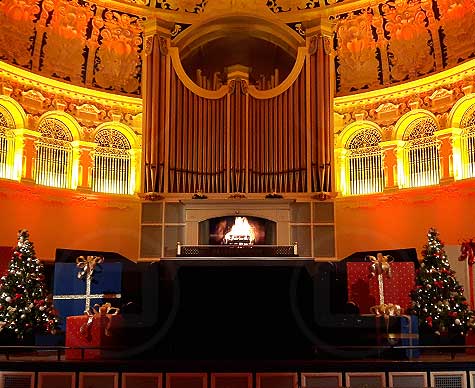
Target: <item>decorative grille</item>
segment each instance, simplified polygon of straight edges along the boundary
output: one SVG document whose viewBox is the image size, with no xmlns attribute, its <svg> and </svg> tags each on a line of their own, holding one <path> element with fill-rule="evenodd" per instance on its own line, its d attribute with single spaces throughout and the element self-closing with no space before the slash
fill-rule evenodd
<svg viewBox="0 0 475 388">
<path fill-rule="evenodd" d="M 405 153 L 409 170 L 409 183 L 408 187 L 420 187 L 438 184 L 440 180 L 439 144 L 434 136 L 416 139 L 408 142 L 406 146 L 406 153 Z"/>
<path fill-rule="evenodd" d="M 40 124 L 38 129 L 43 135 L 39 138 L 36 144 L 37 152 L 37 156 L 35 164 L 35 182 L 42 185 L 63 188 L 70 188 L 70 183 L 72 159 L 72 147 L 70 143 L 72 136 L 67 126 L 61 120 L 54 118 L 46 118 Z"/>
<path fill-rule="evenodd" d="M 439 143 L 433 134 L 437 129 L 436 123 L 430 118 L 422 118 L 413 122 L 406 131 L 404 138 L 407 142 L 404 153 L 405 157 L 405 164 L 408 168 L 409 175 L 406 187 L 419 187 L 439 184 L 440 179 Z"/>
<path fill-rule="evenodd" d="M 8 117 L 8 112 L 3 112 L 4 109 L 0 109 L 0 178 L 13 179 L 13 170 L 14 138 L 9 128 L 11 128 L 12 124 Z"/>
<path fill-rule="evenodd" d="M 95 149 L 94 156 L 94 165 L 92 175 L 92 191 L 121 194 L 133 194 L 133 190 L 130 179 L 131 169 L 130 144 L 125 136 L 118 131 L 113 129 L 103 129 L 95 136 L 95 141 L 99 146 Z"/>
<path fill-rule="evenodd" d="M 72 152 L 72 148 L 69 142 L 51 139 L 41 139 L 36 143 L 37 149 L 37 156 L 35 166 L 35 180 L 37 184 L 61 188 L 70 188 L 70 179 Z"/>
<path fill-rule="evenodd" d="M 437 375 L 433 376 L 433 386 L 436 388 L 465 388 L 466 386 L 464 379 L 465 376 L 461 375 L 451 374 L 447 373 L 446 375 Z"/>
<path fill-rule="evenodd" d="M 60 120 L 56 118 L 45 118 L 41 123 L 38 129 L 42 134 L 42 138 L 48 138 L 65 141 L 72 141 L 72 136 L 66 124 L 65 124 Z"/>
<path fill-rule="evenodd" d="M 379 131 L 372 128 L 368 128 L 358 132 L 348 143 L 347 147 L 350 151 L 347 156 L 347 168 L 350 190 L 350 194 L 355 195 L 367 194 L 381 192 L 384 190 L 383 152 L 379 145 L 382 139 Z"/>
<path fill-rule="evenodd" d="M 14 138 L 9 129 L 4 126 L 2 120 L 0 120 L 0 178 L 13 179 L 13 156 Z M 0 115 L 0 119 L 2 118 Z"/>
<path fill-rule="evenodd" d="M 472 104 L 463 115 L 461 120 L 460 125 L 463 130 L 461 137 L 461 147 L 463 166 L 463 178 L 470 178 L 475 177 L 475 104 Z"/>
<path fill-rule="evenodd" d="M 463 178 L 468 178 L 475 177 L 475 119 L 474 124 L 470 126 L 465 128 L 461 136 L 461 148 L 463 164 Z"/>
</svg>

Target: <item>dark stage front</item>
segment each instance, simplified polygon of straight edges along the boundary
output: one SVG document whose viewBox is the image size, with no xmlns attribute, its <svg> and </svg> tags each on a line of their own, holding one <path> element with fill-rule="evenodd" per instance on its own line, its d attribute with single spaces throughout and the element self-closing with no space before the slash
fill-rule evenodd
<svg viewBox="0 0 475 388">
<path fill-rule="evenodd" d="M 314 309 L 314 281 L 313 276 L 315 264 L 312 260 L 303 260 L 296 258 L 247 258 L 200 258 L 162 260 L 158 263 L 159 273 L 159 324 L 154 328 L 155 333 L 162 330 L 163 335 L 153 347 L 152 353 L 159 357 L 186 358 L 311 358 L 313 351 L 312 341 L 305 333 L 306 326 L 311 323 Z"/>
</svg>

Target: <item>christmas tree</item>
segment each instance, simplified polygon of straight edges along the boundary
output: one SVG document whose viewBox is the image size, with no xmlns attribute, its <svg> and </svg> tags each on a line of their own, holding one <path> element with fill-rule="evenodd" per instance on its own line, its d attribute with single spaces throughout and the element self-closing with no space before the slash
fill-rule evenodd
<svg viewBox="0 0 475 388">
<path fill-rule="evenodd" d="M 0 331 L 8 336 L 21 340 L 34 334 L 49 333 L 54 333 L 58 324 L 58 320 L 45 284 L 45 277 L 43 273 L 43 264 L 36 258 L 33 245 L 29 240 L 29 234 L 25 229 L 18 232 L 18 244 L 14 250 L 7 274 L 0 279 Z"/>
<path fill-rule="evenodd" d="M 419 324 L 422 330 L 426 329 L 436 334 L 447 333 L 452 336 L 463 335 L 473 326 L 472 319 L 474 312 L 468 308 L 468 303 L 463 295 L 463 288 L 455 278 L 455 273 L 451 268 L 443 244 L 440 240 L 436 229 L 430 229 L 427 236 L 429 240 L 422 252 L 423 260 L 416 276 L 416 287 L 411 293 L 412 303 L 411 312 L 419 316 Z"/>
</svg>

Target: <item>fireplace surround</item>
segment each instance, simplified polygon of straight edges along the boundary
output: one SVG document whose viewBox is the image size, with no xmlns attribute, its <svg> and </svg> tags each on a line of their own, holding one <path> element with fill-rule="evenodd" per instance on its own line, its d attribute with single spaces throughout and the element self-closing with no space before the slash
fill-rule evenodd
<svg viewBox="0 0 475 388">
<path fill-rule="evenodd" d="M 296 201 L 281 199 L 249 200 L 245 199 L 229 199 L 227 200 L 189 200 L 181 201 L 184 206 L 185 228 L 185 236 L 184 244 L 189 245 L 208 244 L 206 233 L 203 222 L 207 221 L 211 219 L 242 216 L 267 220 L 272 221 L 275 226 L 275 231 L 271 243 L 278 245 L 289 245 L 293 243 L 290 240 L 290 214 L 291 204 Z"/>
</svg>

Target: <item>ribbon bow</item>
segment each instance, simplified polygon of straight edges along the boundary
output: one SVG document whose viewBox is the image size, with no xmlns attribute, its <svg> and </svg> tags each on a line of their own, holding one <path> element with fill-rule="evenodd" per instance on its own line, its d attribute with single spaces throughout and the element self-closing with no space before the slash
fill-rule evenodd
<svg viewBox="0 0 475 388">
<path fill-rule="evenodd" d="M 88 317 L 87 321 L 80 328 L 80 333 L 88 338 L 92 337 L 91 336 L 91 331 L 92 325 L 95 319 L 99 319 L 105 321 L 104 332 L 106 336 L 111 336 L 110 330 L 112 322 L 112 316 L 119 314 L 120 308 L 112 307 L 110 303 L 105 303 L 101 305 L 96 304 L 90 309 L 85 311 L 85 313 Z"/>
<path fill-rule="evenodd" d="M 371 261 L 370 268 L 369 266 L 371 277 L 378 275 L 386 274 L 390 279 L 391 275 L 391 268 L 390 264 L 394 261 L 393 257 L 389 255 L 384 255 L 381 253 L 377 253 L 376 257 L 374 256 L 366 256 Z"/>
<path fill-rule="evenodd" d="M 370 312 L 376 315 L 393 316 L 397 316 L 401 315 L 402 309 L 400 305 L 390 303 L 388 304 L 384 304 L 384 303 L 379 305 L 373 306 L 370 308 Z"/>
<path fill-rule="evenodd" d="M 97 264 L 100 264 L 104 262 L 104 258 L 101 256 L 79 256 L 76 260 L 76 265 L 80 270 L 77 275 L 78 279 L 87 278 L 91 278 L 95 268 Z"/>
<path fill-rule="evenodd" d="M 461 247 L 461 254 L 458 261 L 462 261 L 467 260 L 467 261 L 470 266 L 474 264 L 475 262 L 475 241 L 472 240 L 474 239 L 470 239 L 462 242 Z"/>
</svg>

